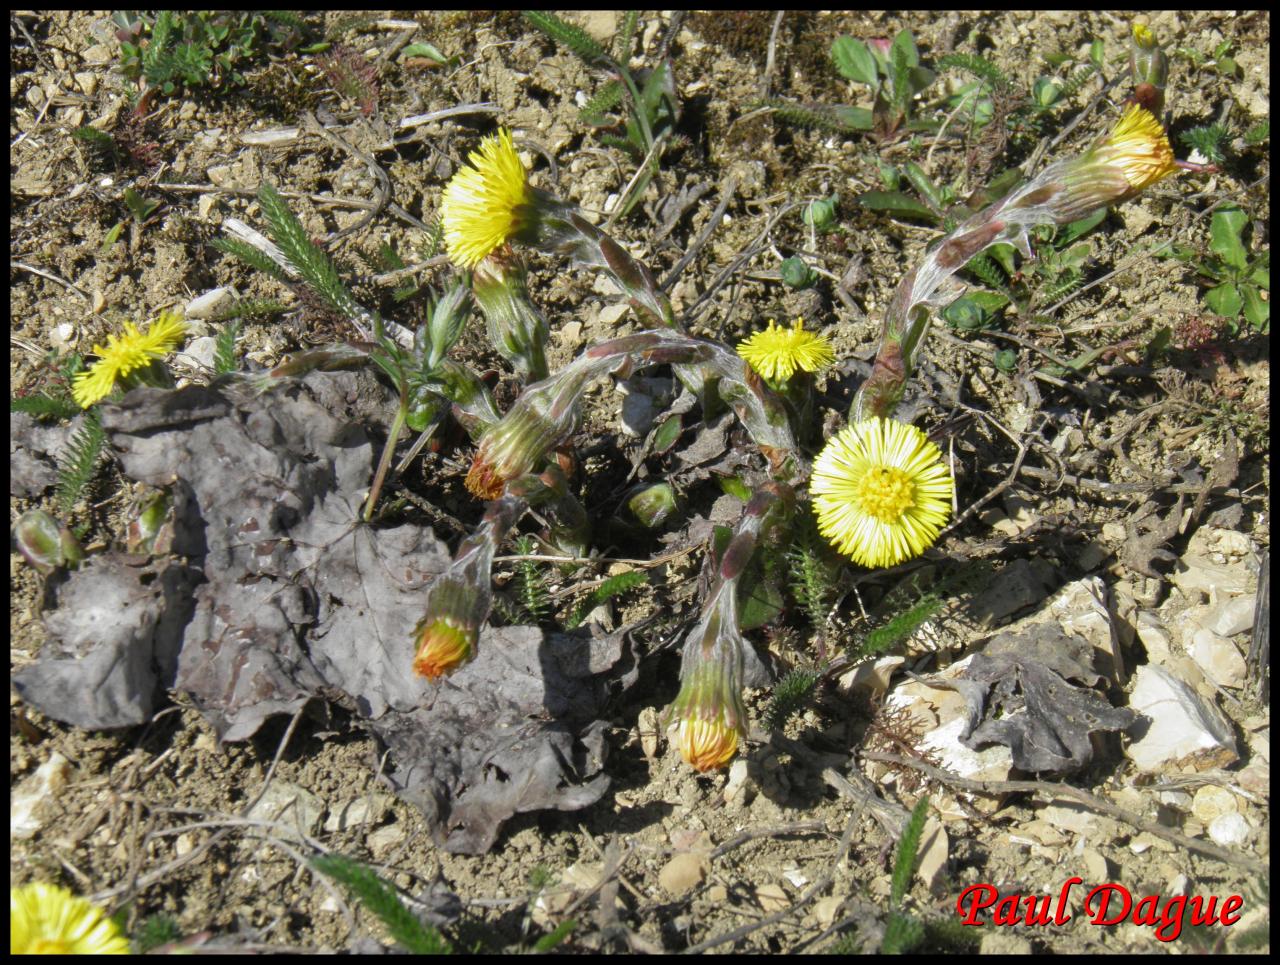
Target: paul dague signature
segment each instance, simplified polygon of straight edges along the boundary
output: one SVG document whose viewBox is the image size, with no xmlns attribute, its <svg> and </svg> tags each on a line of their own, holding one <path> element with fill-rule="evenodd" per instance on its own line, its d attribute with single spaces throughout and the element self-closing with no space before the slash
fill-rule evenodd
<svg viewBox="0 0 1280 965">
<path fill-rule="evenodd" d="M 1155 926 L 1155 937 L 1163 943 L 1177 939 L 1185 925 L 1234 925 L 1239 919 L 1244 899 L 1239 895 L 1230 895 L 1224 899 L 1214 896 L 1176 896 L 1165 899 L 1155 894 L 1135 900 L 1127 888 L 1120 884 L 1108 883 L 1095 886 L 1085 895 L 1082 909 L 1093 925 L 1114 926 L 1127 920 L 1139 925 Z M 978 918 L 979 912 L 992 908 L 991 923 L 998 925 L 1063 925 L 1073 918 L 1068 909 L 1072 886 L 1084 884 L 1081 877 L 1072 877 L 1063 884 L 1056 899 L 1049 895 L 1001 895 L 993 885 L 981 883 L 964 888 L 957 899 L 956 910 L 962 925 L 982 925 L 988 923 Z"/>
</svg>

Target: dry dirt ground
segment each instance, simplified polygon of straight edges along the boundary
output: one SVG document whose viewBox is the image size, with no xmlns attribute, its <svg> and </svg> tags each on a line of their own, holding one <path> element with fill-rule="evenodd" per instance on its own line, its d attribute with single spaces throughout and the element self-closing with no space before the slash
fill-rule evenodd
<svg viewBox="0 0 1280 965">
<path fill-rule="evenodd" d="M 459 897 L 445 930 L 459 949 L 526 948 L 568 917 L 578 923 L 560 949 L 816 951 L 849 934 L 855 947 L 875 948 L 885 919 L 893 841 L 871 807 L 827 780 L 865 747 L 875 709 L 828 695 L 773 737 L 759 730 L 745 749 L 746 782 L 726 792 L 727 774 L 696 775 L 653 733 L 653 713 L 675 695 L 676 657 L 654 653 L 637 688 L 613 710 L 606 796 L 582 812 L 524 814 L 510 821 L 487 856 L 450 855 L 434 846 L 419 815 L 378 781 L 380 748 L 345 711 L 312 704 L 297 720 L 278 719 L 246 743 L 222 745 L 180 694 L 147 725 L 120 733 L 81 733 L 11 699 L 11 786 L 60 753 L 71 767 L 34 837 L 12 841 L 11 883 L 54 879 L 124 911 L 131 928 L 161 912 L 211 947 L 339 951 L 386 938 L 381 924 L 303 866 L 310 845 L 242 814 L 269 779 L 304 817 L 313 843 L 370 863 L 412 899 L 449 892 Z M 130 106 L 108 13 L 11 14 L 11 389 L 38 386 L 48 350 L 86 352 L 109 333 L 224 284 L 246 295 L 278 295 L 278 289 L 207 245 L 227 215 L 261 224 L 252 191 L 269 178 L 317 237 L 358 223 L 366 211 L 314 197 L 369 200 L 379 189 L 357 152 L 371 152 L 390 180 L 392 202 L 429 223 L 447 178 L 481 135 L 504 123 L 537 144 L 537 178 L 588 209 L 606 210 L 635 170 L 635 160 L 600 142 L 577 109 L 604 79 L 511 13 L 420 14 L 411 41 L 428 41 L 456 62 L 435 70 L 387 56 L 400 31 L 327 13 L 314 29 L 376 59 L 379 95 L 369 116 L 332 90 L 309 56 L 270 49 L 245 69 L 247 85 L 157 98 L 140 155 L 106 170 L 70 132 L 83 123 L 118 131 Z M 1024 444 L 1026 471 L 941 544 L 939 560 L 1044 561 L 1056 587 L 1093 572 L 1134 609 L 1157 609 L 1171 596 L 1167 561 L 1148 576 L 1125 565 L 1123 522 L 1147 504 L 1166 518 L 1191 467 L 1209 474 L 1231 444 L 1240 454 L 1235 479 L 1213 491 L 1195 520 L 1269 546 L 1268 336 L 1195 328 L 1207 317 L 1193 271 L 1148 251 L 1166 239 L 1205 249 L 1210 204 L 1225 198 L 1247 210 L 1255 250 L 1269 239 L 1269 158 L 1238 139 L 1269 112 L 1269 16 L 1206 13 L 1151 16 L 1153 30 L 1173 55 L 1167 97 L 1174 132 L 1225 117 L 1235 143 L 1221 171 L 1172 178 L 1114 212 L 1089 238 L 1088 289 L 979 337 L 939 327 L 915 409 L 930 429 L 945 424 L 958 470 L 962 510 L 1000 486 Z M 797 128 L 753 107 L 763 98 L 868 104 L 866 89 L 841 80 L 826 55 L 835 36 L 890 37 L 910 26 L 927 65 L 949 52 L 984 53 L 1026 91 L 1057 51 L 1084 62 L 1091 41 L 1103 40 L 1107 80 L 1124 73 L 1129 23 L 1116 14 L 788 14 L 775 31 L 772 13 L 672 16 L 643 13 L 633 53 L 646 64 L 664 46 L 672 59 L 683 119 L 643 204 L 612 229 L 661 279 L 709 226 L 713 229 L 671 291 L 678 314 L 714 291 L 694 333 L 733 342 L 770 320 L 801 316 L 830 335 L 840 358 L 870 360 L 882 305 L 938 230 L 858 207 L 855 195 L 882 187 L 878 165 L 914 161 L 961 197 L 973 189 L 974 149 L 963 130 L 886 141 Z M 1074 836 L 1046 848 L 1016 833 L 1036 812 L 1025 793 L 948 825 L 950 855 L 934 881 L 915 880 L 904 907 L 919 919 L 952 919 L 959 890 L 979 881 L 1024 894 L 1052 891 L 1081 866 Z M 1255 916 L 1268 906 L 1255 871 L 1175 846 L 1129 847 L 1140 830 L 1120 824 L 1090 841 L 1111 876 L 1137 894 L 1166 893 L 1179 875 L 1193 894 L 1242 893 Z M 553 321 L 553 367 L 602 335 L 625 330 L 588 274 L 536 263 L 532 290 Z M 968 930 L 988 950 L 1125 951 L 1236 947 L 1218 930 L 1161 945 L 1146 927 L 1098 928 L 1078 920 L 1069 925 Z M 1003 146 L 1001 169 L 1081 121 L 1054 151 L 1078 151 L 1111 122 L 1124 79 L 1105 97 L 1095 78 L 1034 131 Z M 30 664 L 43 642 L 41 579 L 11 554 L 11 669 Z M 386 208 L 337 247 L 353 265 L 388 240 L 412 262 L 426 235 Z M 107 468 L 75 514 L 91 549 L 112 543 L 126 499 Z M 304 331 L 290 317 L 247 327 L 244 357 L 268 365 L 298 346 L 347 334 Z M 412 482 L 421 500 L 470 522 L 478 515 L 458 485 L 462 454 Z M 832 647 L 853 646 L 862 619 L 895 580 L 871 575 L 843 600 Z M 274 147 L 246 146 L 243 134 L 302 125 L 301 109 L 340 125 L 354 152 L 305 133 Z M 1117 743 L 1069 783 L 1102 795 L 1135 783 Z M 786 204 L 839 193 L 839 230 L 814 237 Z M 617 396 L 596 391 L 584 432 L 616 446 Z M 821 272 L 814 288 L 796 293 L 778 283 L 780 259 L 799 250 Z M 1221 700 L 1240 733 L 1270 723 L 1265 706 L 1241 690 Z M 947 116 L 949 93 L 970 78 L 946 70 L 915 106 L 924 116 Z M 855 381 L 840 375 L 820 385 L 828 429 L 844 417 Z M 485 102 L 495 107 L 436 120 L 389 144 L 399 118 Z M 1049 357 L 1074 359 L 1101 350 L 1065 381 L 1029 377 Z M 904 778 L 881 791 L 894 808 L 943 786 Z M 700 196 L 657 241 L 666 198 L 700 188 Z M 121 198 L 127 186 L 163 206 L 143 225 L 131 218 Z M 1240 853 L 1269 862 L 1267 799 L 1253 805 L 1263 827 Z M 755 644 L 804 653 L 806 640 L 754 630 Z M 597 11 L 581 22 L 607 38 L 621 17 Z M 991 634 L 973 627 L 950 644 L 953 657 Z M 690 511 L 707 513 L 718 489 L 692 491 Z M 1019 351 L 1013 374 L 991 365 L 1001 348 Z M 1164 548 L 1179 557 L 1192 533 L 1174 529 Z M 697 565 L 666 571 L 688 593 Z M 1227 41 L 1235 69 L 1218 70 L 1212 55 Z M 960 950 L 960 938 L 931 936 L 927 948 Z M 480 364 L 494 364 L 479 338 L 465 342 Z M 1160 327 L 1173 337 L 1157 355 L 1147 350 Z M 1128 660 L 1146 660 L 1129 634 Z M 767 692 L 750 701 L 757 721 Z M 12 499 L 12 520 L 31 504 Z"/>
</svg>

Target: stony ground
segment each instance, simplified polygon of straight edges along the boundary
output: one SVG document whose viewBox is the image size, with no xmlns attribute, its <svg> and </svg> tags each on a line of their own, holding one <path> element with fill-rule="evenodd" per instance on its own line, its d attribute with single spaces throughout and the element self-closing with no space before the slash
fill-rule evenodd
<svg viewBox="0 0 1280 965">
<path fill-rule="evenodd" d="M 674 696 L 675 656 L 657 651 L 610 721 L 607 795 L 584 811 L 520 815 L 486 856 L 451 855 L 433 845 L 419 814 L 379 782 L 381 748 L 345 710 L 318 705 L 226 746 L 180 694 L 147 725 L 118 733 L 81 733 L 11 698 L 12 884 L 53 879 L 125 912 L 131 928 L 160 913 L 204 947 L 338 951 L 385 939 L 384 927 L 302 865 L 312 847 L 367 860 L 411 899 L 447 912 L 445 929 L 458 948 L 527 948 L 566 919 L 577 922 L 561 949 L 793 951 L 877 947 L 886 921 L 893 850 L 906 811 L 927 792 L 935 812 L 904 909 L 920 921 L 951 922 L 963 888 L 989 882 L 1003 894 L 1052 895 L 1070 878 L 1122 884 L 1135 895 L 1243 897 L 1239 925 L 1191 929 L 1165 944 L 1143 923 L 930 930 L 925 948 L 1100 952 L 1261 949 L 1254 926 L 1269 921 L 1269 711 L 1245 658 L 1266 608 L 1255 609 L 1269 545 L 1268 335 L 1228 329 L 1205 309 L 1194 271 L 1150 251 L 1165 240 L 1206 251 L 1211 204 L 1225 199 L 1247 211 L 1255 251 L 1269 242 L 1269 158 L 1241 136 L 1269 114 L 1269 16 L 1153 14 L 1150 25 L 1173 55 L 1168 100 L 1173 133 L 1220 119 L 1232 129 L 1222 170 L 1173 178 L 1117 210 L 1088 238 L 1087 287 L 978 335 L 939 327 L 913 405 L 955 460 L 961 509 L 978 507 L 918 569 L 850 576 L 827 643 L 836 654 L 855 646 L 894 587 L 962 569 L 988 573 L 879 673 L 834 674 L 816 704 L 775 735 L 757 727 L 738 764 L 723 774 L 694 775 L 660 737 L 654 714 Z M 353 265 L 389 241 L 413 263 L 449 173 L 497 122 L 524 136 L 539 181 L 592 211 L 611 212 L 637 163 L 583 124 L 578 107 L 605 79 L 511 14 L 466 12 L 390 24 L 330 13 L 313 31 L 340 40 L 377 68 L 377 106 L 368 114 L 330 87 L 312 55 L 270 48 L 245 71 L 246 85 L 158 98 L 136 154 L 106 167 L 70 132 L 83 124 L 119 132 L 130 110 L 108 13 L 11 15 L 11 387 L 27 391 L 47 377 L 47 352 L 86 351 L 128 319 L 142 321 L 222 285 L 259 297 L 279 290 L 208 246 L 226 216 L 257 220 L 253 191 L 266 178 L 282 188 L 313 235 L 356 227 L 336 250 Z M 1123 97 L 1128 21 L 1107 13 L 884 16 L 876 13 L 659 15 L 641 14 L 633 62 L 650 66 L 660 47 L 671 56 L 682 119 L 641 205 L 611 230 L 661 277 L 696 247 L 670 294 L 678 314 L 699 306 L 694 333 L 733 342 L 770 320 L 802 316 L 829 335 L 843 361 L 872 358 L 881 306 L 938 230 L 857 206 L 855 195 L 882 187 L 880 164 L 914 162 L 965 197 L 984 150 L 1000 150 L 996 171 L 1064 135 L 1055 153 L 1079 150 L 1108 125 Z M 1074 627 L 1109 659 L 1098 666 L 1109 701 L 1156 717 L 1151 731 L 1099 737 L 1092 765 L 1060 781 L 1015 772 L 997 756 L 979 759 L 943 738 L 958 709 L 904 672 L 947 673 L 1001 629 L 1025 629 L 1031 621 Z M 756 107 L 764 99 L 868 105 L 867 89 L 841 80 L 826 55 L 835 36 L 890 37 L 910 26 L 927 66 L 948 52 L 983 53 L 1026 91 L 1060 51 L 1077 67 L 1101 39 L 1109 94 L 1095 77 L 1035 130 L 992 149 L 959 131 L 889 140 L 807 131 Z M 590 275 L 536 263 L 532 290 L 553 321 L 553 367 L 602 336 L 630 330 Z M 11 554 L 11 669 L 30 665 L 44 640 L 41 579 Z M 458 483 L 463 453 L 406 482 L 451 544 L 460 535 L 440 519 L 476 517 Z M 106 468 L 75 516 L 91 550 L 114 542 L 128 498 Z M 265 365 L 302 346 L 350 333 L 303 331 L 295 315 L 246 329 L 244 358 Z M 583 436 L 619 452 L 618 394 L 595 391 Z M 844 418 L 859 369 L 850 361 L 819 385 L 828 430 Z M 788 204 L 840 194 L 838 231 L 815 235 Z M 916 112 L 945 118 L 967 76 L 948 70 L 919 98 Z M 812 655 L 793 631 L 754 630 L 752 641 L 791 662 Z M 778 282 L 781 259 L 799 251 L 819 272 L 815 287 L 794 292 Z M 395 56 L 406 42 L 430 42 L 453 61 L 441 68 Z M 664 570 L 672 593 L 689 593 L 698 567 L 687 559 Z M 365 157 L 387 174 L 391 201 L 362 223 L 379 186 Z M 622 17 L 594 11 L 579 22 L 607 41 Z M 123 202 L 126 187 L 161 206 L 137 220 Z M 691 489 L 689 512 L 709 513 L 719 488 Z M 196 378 L 208 338 L 188 346 L 184 375 Z M 338 143 L 310 132 L 303 111 L 342 132 Z M 477 338 L 463 343 L 478 365 L 501 364 Z M 994 366 L 995 351 L 1017 349 L 1013 373 Z M 1152 745 L 1156 737 L 1195 742 L 1196 753 Z M 437 119 L 398 132 L 400 118 L 426 113 Z M 617 614 L 622 621 L 645 616 L 643 599 Z M 1050 377 L 1045 359 L 1078 361 Z M 34 503 L 13 498 L 11 519 Z M 768 699 L 752 693 L 755 720 Z"/>
</svg>

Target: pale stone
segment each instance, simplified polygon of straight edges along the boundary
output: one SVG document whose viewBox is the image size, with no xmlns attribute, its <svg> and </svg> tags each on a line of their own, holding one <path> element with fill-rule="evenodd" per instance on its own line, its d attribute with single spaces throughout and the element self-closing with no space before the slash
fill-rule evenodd
<svg viewBox="0 0 1280 965">
<path fill-rule="evenodd" d="M 325 820 L 324 827 L 325 831 L 341 831 L 377 823 L 385 810 L 385 804 L 367 796 L 362 796 L 337 806 Z"/>
<path fill-rule="evenodd" d="M 1082 858 L 1087 883 L 1094 884 L 1105 883 L 1112 880 L 1111 869 L 1106 857 L 1095 849 L 1085 849 Z"/>
<path fill-rule="evenodd" d="M 1096 829 L 1097 823 L 1097 815 L 1082 806 L 1067 803 L 1048 805 L 1040 809 L 1038 813 L 1041 819 L 1057 829 L 1084 835 Z"/>
<path fill-rule="evenodd" d="M 1030 941 L 1025 938 L 1012 934 L 1005 930 L 989 930 L 982 937 L 979 952 L 979 956 L 1020 955 L 1031 955 L 1033 950 Z"/>
<path fill-rule="evenodd" d="M 850 670 L 838 678 L 837 689 L 843 696 L 863 695 L 873 699 L 878 698 L 887 691 L 894 672 L 906 662 L 904 656 L 883 656 L 873 661 L 861 661 Z"/>
<path fill-rule="evenodd" d="M 1247 595 L 1227 599 L 1214 606 L 1203 624 L 1209 629 L 1223 637 L 1229 637 L 1251 630 L 1253 626 L 1256 606 L 1256 595 Z"/>
<path fill-rule="evenodd" d="M 1123 523 L 1116 521 L 1109 521 L 1102 526 L 1102 536 L 1107 540 L 1116 544 L 1123 544 L 1127 539 L 1127 531 Z"/>
<path fill-rule="evenodd" d="M 1208 830 L 1208 835 L 1213 842 L 1223 847 L 1242 846 L 1248 841 L 1252 834 L 1252 829 L 1246 819 L 1238 813 L 1222 814 L 1209 823 Z"/>
<path fill-rule="evenodd" d="M 1204 700 L 1185 684 L 1160 667 L 1148 664 L 1137 668 L 1130 698 L 1130 707 L 1150 719 L 1146 734 L 1126 747 L 1126 755 L 1144 772 L 1175 770 L 1185 766 L 1200 770 L 1229 765 L 1239 758 L 1232 729 L 1216 708 Z"/>
<path fill-rule="evenodd" d="M 686 853 L 675 854 L 659 872 L 659 884 L 669 894 L 674 897 L 682 897 L 700 884 L 706 876 L 709 866 L 709 862 L 704 854 Z"/>
<path fill-rule="evenodd" d="M 1241 595 L 1247 591 L 1247 572 L 1243 565 L 1218 564 L 1202 557 L 1184 556 L 1178 563 L 1171 577 L 1173 583 L 1192 599 L 1199 599 L 1200 595 L 1208 596 L 1212 591 L 1220 595 Z"/>
<path fill-rule="evenodd" d="M 1239 689 L 1245 684 L 1247 670 L 1244 658 L 1230 641 L 1208 629 L 1202 627 L 1194 632 L 1189 650 L 1192 657 L 1209 678 L 1221 686 Z"/>
<path fill-rule="evenodd" d="M 1237 813 L 1239 809 L 1237 803 L 1236 796 L 1226 788 L 1215 785 L 1205 785 L 1197 790 L 1193 799 L 1192 812 L 1198 819 L 1207 824 L 1222 815 Z"/>
<path fill-rule="evenodd" d="M 935 816 L 929 816 L 922 833 L 916 874 L 925 887 L 932 891 L 941 884 L 946 870 L 949 854 L 949 840 L 941 823 Z"/>
<path fill-rule="evenodd" d="M 371 854 L 376 858 L 381 859 L 389 854 L 402 843 L 406 835 L 403 828 L 397 824 L 392 824 L 372 831 L 366 838 L 366 844 Z"/>
<path fill-rule="evenodd" d="M 226 287 L 219 287 L 210 290 L 190 301 L 184 308 L 184 316 L 188 319 L 209 319 L 233 299 L 232 291 Z"/>
<path fill-rule="evenodd" d="M 319 798 L 303 788 L 288 782 L 276 780 L 272 783 L 246 816 L 252 820 L 277 822 L 271 833 L 286 837 L 296 837 L 298 832 L 310 836 L 322 820 L 325 809 Z"/>
<path fill-rule="evenodd" d="M 755 898 L 762 911 L 769 914 L 782 910 L 790 906 L 791 902 L 787 892 L 778 884 L 766 884 L 755 888 Z"/>
<path fill-rule="evenodd" d="M 1148 611 L 1142 611 L 1139 615 L 1139 619 L 1136 631 L 1138 638 L 1146 650 L 1150 662 L 1157 664 L 1167 665 L 1172 657 L 1171 640 L 1169 635 L 1163 626 L 1158 625 L 1156 617 Z"/>
<path fill-rule="evenodd" d="M 746 805 L 754 795 L 748 785 L 748 764 L 746 760 L 738 758 L 730 766 L 726 785 L 722 793 L 726 804 L 733 805 Z"/>
<path fill-rule="evenodd" d="M 47 821 L 51 803 L 65 787 L 71 770 L 70 760 L 55 750 L 46 761 L 38 767 L 34 773 L 21 781 L 15 790 L 11 791 L 11 837 L 26 841 L 35 836 Z"/>
</svg>

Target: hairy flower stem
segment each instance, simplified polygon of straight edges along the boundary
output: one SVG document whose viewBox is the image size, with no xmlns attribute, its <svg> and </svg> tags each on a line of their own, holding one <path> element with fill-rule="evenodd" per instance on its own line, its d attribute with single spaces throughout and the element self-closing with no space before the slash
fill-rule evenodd
<svg viewBox="0 0 1280 965">
<path fill-rule="evenodd" d="M 1051 163 L 1033 179 L 977 213 L 953 230 L 901 282 L 885 310 L 881 345 L 872 373 L 856 395 L 849 418 L 852 424 L 873 416 L 890 418 L 915 368 L 934 311 L 962 293 L 964 287 L 951 277 L 974 257 L 997 243 L 1011 244 L 1026 258 L 1032 257 L 1028 231 L 1036 225 L 1061 225 L 1080 220 L 1101 208 L 1137 196 L 1144 188 L 1177 170 L 1166 135 L 1153 115 L 1136 106 L 1127 110 L 1110 134 L 1083 155 Z"/>
<path fill-rule="evenodd" d="M 407 417 L 407 407 L 403 401 L 397 407 L 386 443 L 383 448 L 375 476 L 363 509 L 362 518 L 367 523 L 372 517 L 373 511 L 389 470 L 394 455 L 394 451 Z"/>
</svg>

